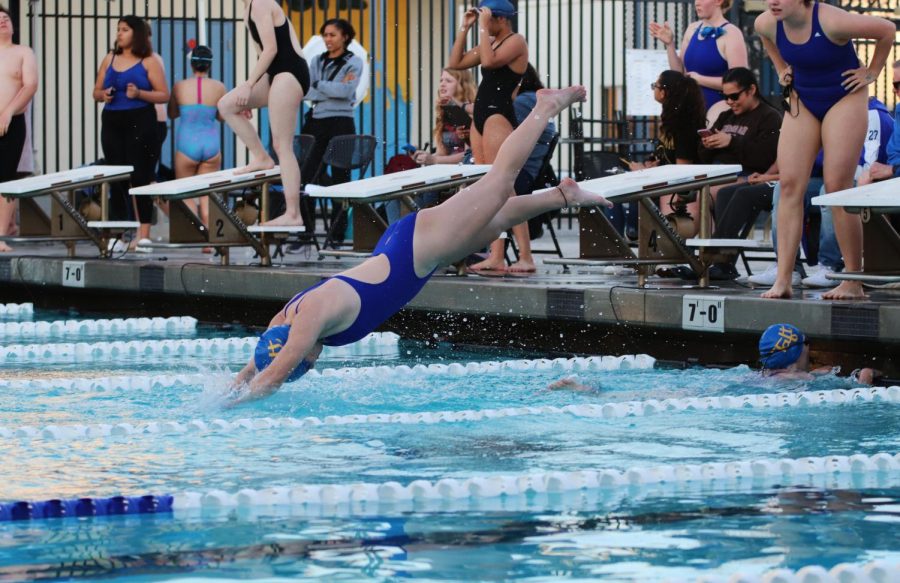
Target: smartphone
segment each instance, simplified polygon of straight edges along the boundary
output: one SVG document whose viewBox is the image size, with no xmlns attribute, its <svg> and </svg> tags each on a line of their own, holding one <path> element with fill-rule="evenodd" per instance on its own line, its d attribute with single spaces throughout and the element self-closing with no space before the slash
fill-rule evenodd
<svg viewBox="0 0 900 583">
<path fill-rule="evenodd" d="M 710 129 L 705 128 L 697 130 L 697 134 L 702 138 L 706 138 L 711 136 L 715 134 L 717 132 L 715 131 Z"/>
</svg>

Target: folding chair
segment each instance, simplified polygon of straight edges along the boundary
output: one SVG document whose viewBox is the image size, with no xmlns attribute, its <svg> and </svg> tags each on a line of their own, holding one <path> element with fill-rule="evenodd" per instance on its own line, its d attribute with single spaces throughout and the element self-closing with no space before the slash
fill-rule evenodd
<svg viewBox="0 0 900 583">
<path fill-rule="evenodd" d="M 544 157 L 541 168 L 533 182 L 533 190 L 556 186 L 560 182 L 552 166 L 551 161 L 559 140 L 559 135 L 557 132 L 548 144 L 548 150 Z M 551 254 L 555 253 L 559 258 L 564 256 L 558 241 L 553 224 L 553 213 L 545 213 L 539 216 L 542 227 L 549 231 L 554 246 L 554 250 L 533 250 L 532 254 Z M 518 251 L 511 230 L 507 232 L 506 245 L 507 249 L 511 248 L 516 259 L 518 259 Z"/>
<path fill-rule="evenodd" d="M 327 175 L 325 171 L 328 167 L 339 170 L 351 171 L 358 170 L 361 176 L 366 173 L 374 158 L 374 154 L 377 141 L 375 137 L 370 135 L 346 135 L 333 137 L 329 143 L 318 168 L 308 184 L 320 184 Z M 346 217 L 349 205 L 343 202 L 339 208 L 333 208 L 331 216 L 327 213 L 326 199 L 320 199 L 320 208 L 325 228 L 325 241 L 322 246 L 336 248 L 335 238 L 339 235 L 336 231 L 342 220 Z"/>
</svg>

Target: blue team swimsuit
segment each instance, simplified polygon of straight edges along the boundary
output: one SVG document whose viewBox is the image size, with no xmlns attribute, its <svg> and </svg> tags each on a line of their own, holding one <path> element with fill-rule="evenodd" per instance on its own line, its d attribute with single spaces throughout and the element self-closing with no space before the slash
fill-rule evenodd
<svg viewBox="0 0 900 583">
<path fill-rule="evenodd" d="M 725 33 L 725 27 L 698 26 L 685 50 L 683 59 L 685 71 L 698 73 L 703 76 L 721 78 L 728 69 L 728 64 L 719 51 L 716 39 Z M 719 91 L 701 86 L 707 111 L 712 105 L 724 100 Z M 706 33 L 704 37 L 700 38 L 701 31 Z"/>
<path fill-rule="evenodd" d="M 202 78 L 197 76 L 197 104 L 179 105 L 179 115 L 181 119 L 176 132 L 176 149 L 194 162 L 203 162 L 211 159 L 220 153 L 220 142 L 219 127 L 216 119 L 217 107 L 202 104 Z"/>
<path fill-rule="evenodd" d="M 345 330 L 321 340 L 322 344 L 329 346 L 340 346 L 360 340 L 401 309 L 418 294 L 430 278 L 434 271 L 421 278 L 416 275 L 414 267 L 413 242 L 417 213 L 412 213 L 390 226 L 382 236 L 371 256 L 385 255 L 389 259 L 390 271 L 386 280 L 376 284 L 371 284 L 340 275 L 336 275 L 320 282 L 296 295 L 285 305 L 284 312 L 285 317 L 289 308 L 299 302 L 305 294 L 332 279 L 338 279 L 350 285 L 358 294 L 361 302 L 359 314 L 351 326 Z"/>
<path fill-rule="evenodd" d="M 794 89 L 805 107 L 821 122 L 829 110 L 848 93 L 841 85 L 844 79 L 842 75 L 845 71 L 859 68 L 860 63 L 852 40 L 843 45 L 838 45 L 829 40 L 820 26 L 818 15 L 819 2 L 813 4 L 812 27 L 810 37 L 804 44 L 793 44 L 786 36 L 782 22 L 777 22 L 776 45 L 782 57 L 792 68 Z"/>
</svg>

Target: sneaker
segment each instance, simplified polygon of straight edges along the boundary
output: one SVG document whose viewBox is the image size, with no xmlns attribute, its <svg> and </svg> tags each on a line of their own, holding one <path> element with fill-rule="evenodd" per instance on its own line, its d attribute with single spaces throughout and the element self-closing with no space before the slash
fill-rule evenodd
<svg viewBox="0 0 900 583">
<path fill-rule="evenodd" d="M 108 240 L 108 250 L 114 253 L 124 253 L 128 251 L 128 245 L 120 239 L 113 240 Z"/>
<path fill-rule="evenodd" d="M 153 241 L 147 238 L 143 238 L 138 240 L 134 251 L 138 253 L 153 253 L 153 248 L 149 246 L 152 245 Z"/>
<path fill-rule="evenodd" d="M 751 275 L 747 278 L 748 282 L 758 286 L 772 286 L 775 282 L 777 274 L 777 264 L 773 263 L 762 273 Z M 801 282 L 799 273 L 795 271 L 792 274 L 791 286 L 799 286 Z"/>
<path fill-rule="evenodd" d="M 810 270 L 810 275 L 802 280 L 804 286 L 815 288 L 830 288 L 836 286 L 838 282 L 827 278 L 828 275 L 835 273 L 833 269 L 827 265 L 819 264 Z"/>
</svg>

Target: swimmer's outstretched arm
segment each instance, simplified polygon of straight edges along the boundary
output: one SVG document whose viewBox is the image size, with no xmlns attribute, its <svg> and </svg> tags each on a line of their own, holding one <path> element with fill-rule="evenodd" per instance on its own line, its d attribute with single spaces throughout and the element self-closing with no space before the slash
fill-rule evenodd
<svg viewBox="0 0 900 583">
<path fill-rule="evenodd" d="M 322 328 L 313 318 L 305 318 L 302 325 L 292 326 L 286 343 L 273 360 L 273 362 L 257 375 L 255 365 L 252 360 L 238 375 L 235 381 L 235 387 L 247 384 L 247 390 L 231 403 L 232 406 L 246 402 L 265 398 L 277 391 L 300 362 L 310 354 L 315 354 L 320 332 Z"/>
</svg>

